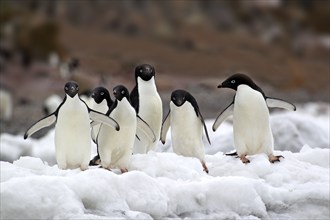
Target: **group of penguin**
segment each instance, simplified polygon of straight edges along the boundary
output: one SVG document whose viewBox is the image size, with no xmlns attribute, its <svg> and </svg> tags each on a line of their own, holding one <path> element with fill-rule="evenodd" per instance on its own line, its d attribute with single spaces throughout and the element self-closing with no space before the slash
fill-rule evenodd
<svg viewBox="0 0 330 220">
<path fill-rule="evenodd" d="M 136 85 L 130 94 L 126 86 L 120 85 L 113 88 L 114 102 L 111 98 L 109 91 L 103 87 L 98 87 L 93 90 L 91 96 L 93 103 L 90 107 L 78 96 L 79 86 L 76 82 L 70 81 L 65 84 L 64 90 L 66 94 L 62 102 L 53 113 L 39 120 L 28 129 L 24 135 L 24 139 L 41 129 L 55 123 L 55 137 L 56 159 L 59 169 L 72 169 L 79 168 L 85 171 L 89 166 L 98 165 L 108 170 L 119 168 L 122 173 L 127 172 L 132 154 L 145 153 L 154 149 L 159 139 L 165 144 L 167 132 L 171 127 L 171 138 L 173 151 L 181 156 L 194 157 L 199 159 L 205 172 L 209 172 L 205 162 L 205 154 L 203 140 L 203 129 L 208 142 L 211 144 L 206 125 L 195 98 L 188 92 L 184 90 L 176 90 L 172 92 L 169 111 L 163 122 L 162 101 L 158 93 L 155 81 L 155 68 L 147 63 L 135 67 L 135 75 Z M 234 89 L 237 92 L 229 106 L 219 114 L 214 123 L 212 128 L 214 132 L 226 118 L 233 115 L 233 126 L 234 144 L 236 151 L 233 155 L 238 156 L 243 163 L 249 163 L 248 155 L 264 153 L 268 156 L 270 162 L 280 161 L 281 155 L 275 156 L 273 152 L 273 138 L 269 120 L 269 112 L 268 107 L 277 107 L 295 111 L 296 107 L 289 102 L 279 99 L 267 97 L 261 89 L 253 81 L 248 75 L 237 73 L 228 78 L 217 87 Z M 97 146 L 97 154 L 91 161 L 91 138 Z"/>
</svg>

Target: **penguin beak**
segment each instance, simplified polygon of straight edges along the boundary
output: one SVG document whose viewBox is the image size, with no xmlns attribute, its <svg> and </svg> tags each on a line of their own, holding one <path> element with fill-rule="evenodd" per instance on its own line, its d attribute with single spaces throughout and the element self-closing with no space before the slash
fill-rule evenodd
<svg viewBox="0 0 330 220">
<path fill-rule="evenodd" d="M 221 84 L 216 87 L 218 88 L 223 88 L 223 85 Z"/>
</svg>

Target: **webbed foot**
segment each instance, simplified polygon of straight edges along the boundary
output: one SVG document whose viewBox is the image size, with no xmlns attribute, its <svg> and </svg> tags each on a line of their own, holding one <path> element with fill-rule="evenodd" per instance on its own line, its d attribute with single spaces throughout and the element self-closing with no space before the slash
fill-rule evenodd
<svg viewBox="0 0 330 220">
<path fill-rule="evenodd" d="M 285 158 L 281 155 L 276 156 L 272 155 L 269 155 L 269 161 L 272 163 L 276 162 L 280 162 L 280 158 Z"/>
</svg>

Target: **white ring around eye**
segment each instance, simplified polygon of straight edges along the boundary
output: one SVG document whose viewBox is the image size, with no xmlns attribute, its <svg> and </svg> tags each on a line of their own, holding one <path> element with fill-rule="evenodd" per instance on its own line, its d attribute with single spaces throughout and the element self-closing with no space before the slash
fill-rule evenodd
<svg viewBox="0 0 330 220">
<path fill-rule="evenodd" d="M 235 82 L 235 80 L 231 80 L 231 83 L 234 84 Z"/>
<path fill-rule="evenodd" d="M 123 91 L 121 91 L 122 94 L 126 94 L 125 93 L 124 89 Z"/>
<path fill-rule="evenodd" d="M 104 92 L 99 93 L 102 95 L 104 95 Z"/>
<path fill-rule="evenodd" d="M 144 70 L 140 69 L 140 73 L 144 72 L 142 71 Z"/>
</svg>

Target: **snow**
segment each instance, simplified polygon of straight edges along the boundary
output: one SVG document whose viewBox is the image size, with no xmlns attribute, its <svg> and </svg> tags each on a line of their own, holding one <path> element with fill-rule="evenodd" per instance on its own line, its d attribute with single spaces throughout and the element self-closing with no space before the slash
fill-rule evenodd
<svg viewBox="0 0 330 220">
<path fill-rule="evenodd" d="M 132 156 L 128 173 L 123 174 L 116 168 L 113 172 L 95 167 L 82 172 L 78 169 L 70 170 L 61 170 L 57 167 L 54 155 L 53 130 L 41 139 L 23 139 L 22 135 L 16 136 L 5 134 L 0 135 L 1 151 L 1 210 L 1 219 L 166 219 L 329 219 L 330 194 L 329 173 L 329 105 L 321 103 L 298 106 L 297 112 L 275 111 L 271 113 L 271 121 L 275 142 L 275 154 L 284 156 L 280 163 L 270 164 L 266 155 L 262 154 L 250 156 L 251 163 L 245 165 L 238 158 L 226 156 L 223 153 L 233 150 L 232 129 L 230 119 L 220 126 L 217 132 L 212 132 L 211 127 L 214 120 L 207 120 L 212 146 L 208 145 L 205 137 L 206 161 L 210 174 L 204 173 L 199 159 L 180 156 L 172 152 L 169 133 L 165 145 L 158 143 L 156 151 Z"/>
</svg>

